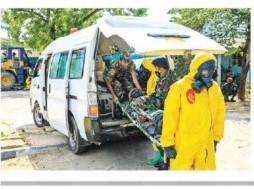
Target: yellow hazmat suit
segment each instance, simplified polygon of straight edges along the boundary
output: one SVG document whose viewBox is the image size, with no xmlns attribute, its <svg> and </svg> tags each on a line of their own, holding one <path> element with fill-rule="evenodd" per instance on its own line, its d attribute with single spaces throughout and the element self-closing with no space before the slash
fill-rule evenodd
<svg viewBox="0 0 254 189">
<path fill-rule="evenodd" d="M 152 63 L 153 60 L 151 59 L 145 59 L 142 63 L 143 66 L 151 72 L 151 74 L 147 82 L 147 95 L 149 95 L 155 92 L 155 90 L 157 79 L 158 78 L 156 74 L 155 73 L 156 70 L 154 65 Z"/>
<path fill-rule="evenodd" d="M 200 93 L 196 93 L 191 86 L 194 81 L 194 77 L 197 72 L 200 65 L 209 60 L 217 60 L 212 54 L 206 53 L 200 53 L 195 56 L 190 65 L 190 71 L 188 75 L 171 86 L 170 90 L 165 101 L 161 142 L 163 148 L 171 146 L 175 147 L 177 154 L 176 158 L 170 161 L 170 170 L 188 170 L 192 168 L 199 170 L 208 170 L 215 169 L 215 163 L 214 140 L 219 142 L 223 136 L 224 130 L 225 106 L 223 96 L 219 86 L 214 80 L 211 88 L 202 90 Z"/>
</svg>

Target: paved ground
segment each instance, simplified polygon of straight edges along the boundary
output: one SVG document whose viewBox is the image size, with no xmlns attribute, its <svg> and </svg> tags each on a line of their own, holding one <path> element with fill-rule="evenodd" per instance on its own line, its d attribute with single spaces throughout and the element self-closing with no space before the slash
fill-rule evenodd
<svg viewBox="0 0 254 189">
<path fill-rule="evenodd" d="M 146 164 L 146 159 L 153 154 L 149 140 L 141 138 L 130 139 L 105 143 L 100 146 L 92 146 L 89 151 L 81 155 L 74 155 L 68 149 L 66 143 L 66 137 L 60 133 L 49 127 L 37 128 L 33 123 L 32 116 L 29 105 L 28 91 L 16 91 L 14 92 L 2 92 L 1 107 L 1 138 L 2 152 L 8 150 L 15 150 L 19 152 L 15 157 L 7 160 L 2 160 L 1 165 L 1 169 L 6 170 L 59 170 L 155 170 L 153 167 Z M 218 170 L 246 170 L 250 169 L 250 145 L 251 141 L 250 116 L 250 107 L 248 102 L 246 103 L 227 103 L 227 108 L 225 126 L 225 135 L 223 140 L 218 146 L 217 155 L 217 166 Z"/>
</svg>

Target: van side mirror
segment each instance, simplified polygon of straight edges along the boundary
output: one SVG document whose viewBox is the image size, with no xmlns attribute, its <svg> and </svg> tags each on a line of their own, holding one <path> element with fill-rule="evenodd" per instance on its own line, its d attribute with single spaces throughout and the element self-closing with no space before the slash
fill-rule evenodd
<svg viewBox="0 0 254 189">
<path fill-rule="evenodd" d="M 33 78 L 34 76 L 34 71 L 31 69 L 29 69 L 28 75 Z"/>
<path fill-rule="evenodd" d="M 33 78 L 34 77 L 34 73 L 32 71 L 31 73 L 30 71 L 29 76 Z"/>
</svg>

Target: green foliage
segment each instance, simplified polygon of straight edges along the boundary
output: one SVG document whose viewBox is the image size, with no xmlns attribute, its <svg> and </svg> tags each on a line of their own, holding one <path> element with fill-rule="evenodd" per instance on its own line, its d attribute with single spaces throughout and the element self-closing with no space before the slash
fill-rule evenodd
<svg viewBox="0 0 254 189">
<path fill-rule="evenodd" d="M 168 12 L 178 16 L 174 18 L 175 22 L 182 24 L 195 30 L 201 32 L 207 36 L 215 40 L 222 45 L 228 49 L 226 55 L 230 55 L 235 54 L 240 55 L 242 63 L 242 71 L 239 84 L 238 98 L 245 101 L 245 86 L 247 74 L 249 70 L 250 66 L 250 9 L 173 9 Z M 242 43 L 236 42 L 241 39 Z"/>
<path fill-rule="evenodd" d="M 57 38 L 68 34 L 71 27 L 75 26 L 79 29 L 83 28 L 85 24 L 87 19 L 91 18 L 94 14 L 100 10 L 100 9 L 46 9 L 12 9 L 4 11 L 3 19 L 9 26 L 8 31 L 10 36 L 14 39 L 15 42 L 22 42 L 32 48 L 36 48 L 40 51 L 53 40 Z"/>
<path fill-rule="evenodd" d="M 193 29 L 193 30 L 201 32 L 207 20 L 212 19 L 215 13 L 216 9 L 172 9 L 168 11 L 170 12 L 168 13 L 175 15 L 175 18 L 173 15 L 173 21 L 177 23 L 181 24 L 185 26 Z"/>
<path fill-rule="evenodd" d="M 13 39 L 1 39 L 1 48 L 4 49 L 8 47 L 9 46 L 25 46 L 23 43 L 14 41 Z"/>
<path fill-rule="evenodd" d="M 102 16 L 104 11 L 108 11 L 113 15 L 125 15 L 142 16 L 146 13 L 146 9 L 53 9 L 47 8 L 49 9 L 8 9 L 3 12 L 3 21 L 9 25 L 8 30 L 9 36 L 11 36 L 11 42 L 14 44 L 19 44 L 42 51 L 51 41 L 56 39 L 60 37 L 68 35 L 72 27 L 76 27 L 79 30 L 83 28 L 91 25 L 95 23 L 97 19 Z"/>
<path fill-rule="evenodd" d="M 250 9 L 173 9 L 168 12 L 179 16 L 172 19 L 176 22 L 191 28 L 202 33 L 218 42 L 229 50 L 226 54 L 234 54 L 238 47 L 235 46 L 236 42 L 236 38 L 241 38 L 246 39 L 248 34 L 246 33 L 250 24 Z"/>
<path fill-rule="evenodd" d="M 140 17 L 146 15 L 146 13 L 147 9 L 137 9 L 129 8 L 125 8 L 123 9 L 106 9 L 106 11 L 110 13 L 110 14 L 114 16 L 118 15 L 125 16 L 135 16 Z"/>
</svg>

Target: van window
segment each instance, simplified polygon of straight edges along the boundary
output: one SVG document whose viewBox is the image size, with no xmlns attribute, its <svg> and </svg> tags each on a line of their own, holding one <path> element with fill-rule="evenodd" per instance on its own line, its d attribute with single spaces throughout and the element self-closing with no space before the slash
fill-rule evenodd
<svg viewBox="0 0 254 189">
<path fill-rule="evenodd" d="M 70 70 L 69 77 L 71 79 L 77 79 L 82 78 L 83 74 L 83 71 L 85 56 L 86 49 L 84 48 L 76 50 L 75 49 L 72 53 L 70 66 Z"/>
<path fill-rule="evenodd" d="M 58 53 L 54 55 L 52 61 L 50 71 L 50 78 L 53 79 L 63 79 L 65 75 L 66 65 L 68 57 L 68 52 L 64 52 L 62 53 Z"/>
</svg>

